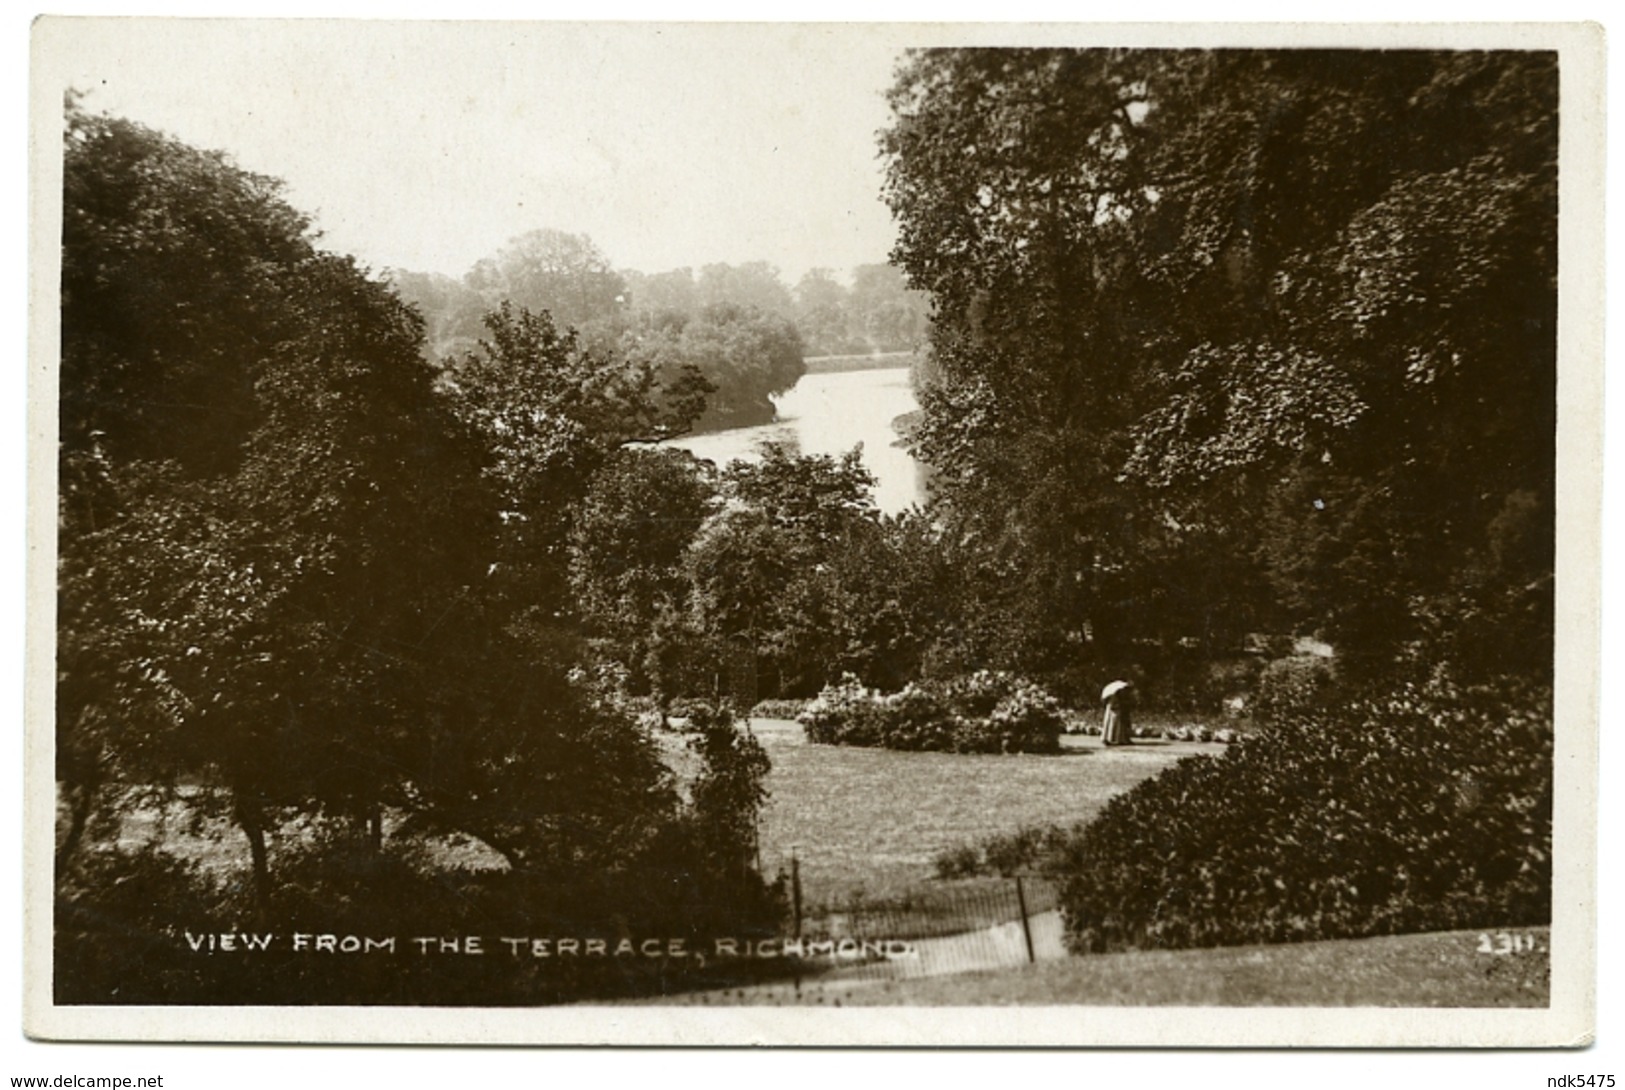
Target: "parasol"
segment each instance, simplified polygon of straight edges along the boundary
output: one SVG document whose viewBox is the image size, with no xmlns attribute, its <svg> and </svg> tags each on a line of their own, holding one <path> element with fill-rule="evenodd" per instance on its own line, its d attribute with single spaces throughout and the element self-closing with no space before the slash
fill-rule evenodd
<svg viewBox="0 0 1625 1090">
<path fill-rule="evenodd" d="M 1108 701 L 1122 691 L 1131 687 L 1131 683 L 1121 680 L 1117 680 L 1106 685 L 1102 691 L 1101 698 L 1103 702 Z"/>
</svg>

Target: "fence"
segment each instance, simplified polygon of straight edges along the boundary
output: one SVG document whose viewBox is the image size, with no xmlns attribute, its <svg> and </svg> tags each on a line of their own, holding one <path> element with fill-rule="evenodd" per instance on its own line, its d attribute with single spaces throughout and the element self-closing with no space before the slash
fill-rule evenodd
<svg viewBox="0 0 1625 1090">
<path fill-rule="evenodd" d="M 987 878 L 930 883 L 878 902 L 854 898 L 802 915 L 799 864 L 792 868 L 793 931 L 802 962 L 810 968 L 856 979 L 894 979 L 1015 966 L 1066 956 L 1058 893 L 1053 883 L 1038 877 Z"/>
</svg>

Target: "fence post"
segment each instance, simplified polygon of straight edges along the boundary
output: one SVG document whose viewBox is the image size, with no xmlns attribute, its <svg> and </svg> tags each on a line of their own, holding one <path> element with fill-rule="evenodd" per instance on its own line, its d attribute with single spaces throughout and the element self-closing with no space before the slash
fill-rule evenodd
<svg viewBox="0 0 1625 1090">
<path fill-rule="evenodd" d="M 792 848 L 791 873 L 791 883 L 794 918 L 794 935 L 798 941 L 802 935 L 802 892 L 799 868 L 799 859 Z"/>
<path fill-rule="evenodd" d="M 1034 963 L 1036 960 L 1021 876 L 1017 875 L 1015 879 L 1018 904 L 1029 963 Z"/>
</svg>

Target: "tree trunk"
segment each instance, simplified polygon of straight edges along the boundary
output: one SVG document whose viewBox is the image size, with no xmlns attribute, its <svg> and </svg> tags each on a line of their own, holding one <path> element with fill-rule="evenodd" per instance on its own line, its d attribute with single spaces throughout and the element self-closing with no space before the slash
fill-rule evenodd
<svg viewBox="0 0 1625 1090">
<path fill-rule="evenodd" d="M 66 790 L 69 796 L 70 824 L 63 841 L 58 848 L 56 862 L 58 874 L 66 869 L 81 842 L 96 800 L 99 784 L 93 779 L 74 785 L 67 785 Z"/>
<path fill-rule="evenodd" d="M 236 820 L 249 842 L 253 869 L 256 908 L 263 914 L 268 910 L 271 890 L 263 815 L 257 803 L 246 801 L 239 795 L 235 802 L 234 811 Z"/>
<path fill-rule="evenodd" d="M 65 742 L 58 755 L 57 776 L 67 797 L 69 807 L 70 825 L 56 851 L 56 866 L 58 874 L 64 872 L 80 846 L 96 806 L 105 777 L 105 769 L 98 750 L 93 747 L 80 748 Z M 84 722 L 87 713 L 80 713 L 80 723 Z"/>
</svg>

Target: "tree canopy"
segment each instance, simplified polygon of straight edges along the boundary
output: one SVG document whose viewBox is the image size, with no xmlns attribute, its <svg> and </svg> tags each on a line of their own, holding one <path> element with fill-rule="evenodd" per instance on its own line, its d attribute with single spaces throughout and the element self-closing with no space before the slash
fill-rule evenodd
<svg viewBox="0 0 1625 1090">
<path fill-rule="evenodd" d="M 1353 655 L 1388 656 L 1409 642 L 1490 622 L 1500 635 L 1472 652 L 1488 662 L 1549 669 L 1555 375 L 1556 63 L 1549 53 L 1285 51 L 971 50 L 912 52 L 890 94 L 895 121 L 882 135 L 887 197 L 901 225 L 894 261 L 936 301 L 933 356 L 940 378 L 925 394 L 918 450 L 934 467 L 944 512 L 992 575 L 979 593 L 994 613 L 1013 611 L 1044 646 L 1120 656 L 1120 638 L 1254 626 L 1320 630 Z"/>
<path fill-rule="evenodd" d="M 564 569 L 570 514 L 593 472 L 624 444 L 671 435 L 700 411 L 700 387 L 657 384 L 651 368 L 595 357 L 545 317 L 504 307 L 490 320 L 490 340 L 449 374 L 424 362 L 419 315 L 352 261 L 316 248 L 306 219 L 283 203 L 278 185 L 142 126 L 69 108 L 65 145 L 57 768 L 75 812 L 63 856 L 70 857 L 104 785 L 152 786 L 186 780 L 223 786 L 250 847 L 262 904 L 269 887 L 268 831 L 286 809 L 373 822 L 386 806 L 424 827 L 479 837 L 521 870 L 577 869 L 634 856 L 678 818 L 679 802 L 649 740 L 575 678 L 581 656 L 553 631 L 568 606 Z"/>
</svg>

